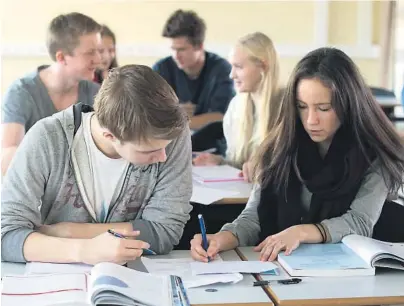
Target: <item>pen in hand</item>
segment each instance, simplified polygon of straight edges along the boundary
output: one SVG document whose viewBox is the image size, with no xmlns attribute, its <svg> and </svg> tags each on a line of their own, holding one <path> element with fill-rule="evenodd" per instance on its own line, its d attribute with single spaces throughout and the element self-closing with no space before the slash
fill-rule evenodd
<svg viewBox="0 0 404 306">
<path fill-rule="evenodd" d="M 202 240 L 203 247 L 206 252 L 208 249 L 208 243 L 207 239 L 205 223 L 203 218 L 202 214 L 199 214 L 198 217 L 201 230 Z M 209 256 L 208 257 L 208 262 L 212 261 L 211 260 Z"/>
<path fill-rule="evenodd" d="M 125 237 L 125 236 L 110 229 L 108 229 L 108 233 L 109 233 L 114 236 L 118 238 L 126 239 L 128 237 Z M 143 249 L 143 254 L 146 255 L 156 255 L 156 254 L 153 250 L 149 249 Z"/>
<path fill-rule="evenodd" d="M 108 233 L 109 233 L 118 238 L 126 239 L 126 238 L 125 236 L 114 231 L 110 229 L 108 229 Z"/>
</svg>

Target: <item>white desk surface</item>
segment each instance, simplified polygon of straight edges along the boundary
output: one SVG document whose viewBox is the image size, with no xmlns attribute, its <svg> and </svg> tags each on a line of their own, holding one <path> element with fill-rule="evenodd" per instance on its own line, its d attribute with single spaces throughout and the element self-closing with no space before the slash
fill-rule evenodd
<svg viewBox="0 0 404 306">
<path fill-rule="evenodd" d="M 245 306 L 249 305 L 258 306 L 273 306 L 273 304 L 265 291 L 260 287 L 253 287 L 254 277 L 249 274 L 244 274 L 243 280 L 236 284 L 220 284 L 207 286 L 196 288 L 192 288 L 187 290 L 191 304 L 201 306 L 217 306 L 221 305 L 230 306 Z M 3 276 L 9 274 L 25 274 L 25 264 L 21 264 L 2 262 L 1 269 L 1 275 Z M 155 256 L 159 258 L 189 258 L 190 256 L 189 251 L 172 251 L 169 255 Z M 235 251 L 229 251 L 221 254 L 222 260 L 241 260 Z M 129 267 L 141 271 L 146 271 L 140 260 L 137 260 L 128 264 Z M 63 306 L 81 306 L 86 304 L 75 304 L 73 305 L 63 304 Z M 205 289 L 216 289 L 216 292 L 206 292 Z"/>
<path fill-rule="evenodd" d="M 290 285 L 274 284 L 266 287 L 274 302 L 278 305 L 371 305 L 404 304 L 404 271 L 400 271 L 384 269 L 376 271 L 376 276 L 353 277 L 336 277 L 332 278 L 328 277 L 305 277 L 301 283 Z M 238 248 L 247 260 L 259 260 L 259 253 L 253 251 L 251 246 Z M 269 276 L 261 275 L 263 280 L 272 280 L 290 278 L 286 272 L 281 268 L 281 276 Z"/>
</svg>

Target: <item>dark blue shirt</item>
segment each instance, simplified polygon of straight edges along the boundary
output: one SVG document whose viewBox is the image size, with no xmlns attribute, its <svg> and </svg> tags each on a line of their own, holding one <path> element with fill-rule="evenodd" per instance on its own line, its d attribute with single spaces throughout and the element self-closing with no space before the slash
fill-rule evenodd
<svg viewBox="0 0 404 306">
<path fill-rule="evenodd" d="M 224 59 L 213 53 L 205 52 L 205 63 L 200 75 L 197 79 L 190 79 L 183 70 L 179 69 L 175 62 L 171 56 L 160 60 L 153 66 L 153 70 L 159 73 L 172 87 L 176 93 L 181 103 L 185 103 L 190 101 L 196 105 L 195 111 L 194 115 L 215 112 L 225 113 L 227 109 L 228 105 L 235 93 L 234 91 L 233 82 L 230 78 L 231 65 Z"/>
</svg>

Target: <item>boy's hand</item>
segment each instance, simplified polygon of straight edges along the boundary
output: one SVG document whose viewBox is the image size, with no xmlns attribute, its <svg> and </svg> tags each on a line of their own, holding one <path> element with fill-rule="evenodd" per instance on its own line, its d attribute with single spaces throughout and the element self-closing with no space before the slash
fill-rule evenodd
<svg viewBox="0 0 404 306">
<path fill-rule="evenodd" d="M 141 233 L 139 231 L 125 232 L 114 231 L 123 235 L 129 239 L 115 237 L 111 233 L 106 232 L 91 239 L 83 239 L 79 253 L 79 257 L 81 262 L 94 265 L 101 262 L 109 262 L 121 264 L 134 260 L 142 255 L 144 249 L 150 248 L 149 244 L 143 241 L 134 239 Z"/>
</svg>

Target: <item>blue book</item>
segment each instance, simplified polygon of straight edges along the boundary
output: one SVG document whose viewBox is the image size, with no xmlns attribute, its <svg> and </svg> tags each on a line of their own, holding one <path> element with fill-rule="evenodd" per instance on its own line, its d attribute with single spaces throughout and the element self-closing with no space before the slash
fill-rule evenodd
<svg viewBox="0 0 404 306">
<path fill-rule="evenodd" d="M 368 263 L 350 248 L 341 242 L 336 244 L 302 244 L 295 250 L 291 254 L 287 256 L 283 252 L 278 255 L 278 261 L 291 276 L 325 276 L 329 277 L 342 276 L 356 276 L 375 275 L 375 268 Z"/>
</svg>

